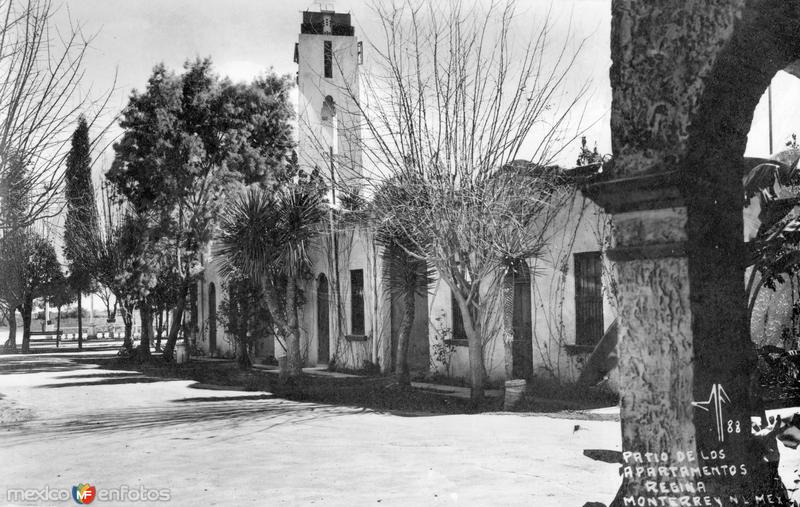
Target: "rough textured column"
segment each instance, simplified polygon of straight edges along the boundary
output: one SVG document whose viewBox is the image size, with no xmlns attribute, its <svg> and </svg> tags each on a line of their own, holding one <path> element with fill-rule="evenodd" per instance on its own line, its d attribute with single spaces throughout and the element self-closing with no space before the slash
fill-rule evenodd
<svg viewBox="0 0 800 507">
<path fill-rule="evenodd" d="M 623 485 L 616 505 L 639 505 L 642 500 L 668 498 L 680 503 L 682 498 L 709 495 L 714 486 L 691 471 L 702 466 L 698 451 L 695 423 L 695 359 L 693 324 L 694 316 L 691 301 L 690 266 L 687 254 L 688 212 L 678 187 L 676 172 L 596 183 L 586 191 L 614 217 L 613 243 L 608 255 L 615 265 L 619 310 L 619 330 L 618 351 L 620 378 L 620 403 L 623 450 Z"/>
<path fill-rule="evenodd" d="M 709 505 L 786 504 L 773 466 L 763 461 L 764 449 L 751 434 L 754 353 L 746 327 L 741 175 L 742 158 L 754 107 L 772 75 L 797 55 L 796 30 L 800 14 L 790 1 L 614 0 L 612 6 L 612 147 L 614 156 L 608 179 L 586 188 L 588 195 L 615 217 L 614 244 L 608 255 L 616 264 L 620 314 L 619 353 L 624 483 L 613 505 Z"/>
<path fill-rule="evenodd" d="M 616 215 L 615 248 L 611 251 L 618 286 L 620 313 L 626 316 L 619 328 L 618 352 L 621 384 L 626 386 L 621 397 L 622 428 L 623 436 L 629 447 L 660 454 L 665 452 L 674 457 L 695 447 L 692 404 L 693 372 L 692 314 L 689 299 L 689 268 L 684 249 L 687 214 L 684 207 L 624 212 Z"/>
</svg>

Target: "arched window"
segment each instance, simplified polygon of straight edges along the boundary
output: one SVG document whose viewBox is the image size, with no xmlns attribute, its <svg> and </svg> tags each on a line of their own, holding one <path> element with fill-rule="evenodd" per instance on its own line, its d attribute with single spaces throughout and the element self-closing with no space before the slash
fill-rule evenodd
<svg viewBox="0 0 800 507">
<path fill-rule="evenodd" d="M 338 128 L 336 110 L 334 99 L 329 95 L 324 99 L 321 111 L 321 116 L 323 140 L 327 147 L 333 147 L 333 154 L 338 154 Z"/>
<path fill-rule="evenodd" d="M 530 270 L 525 260 L 519 260 L 508 269 L 504 282 L 507 290 L 506 297 L 513 297 L 512 301 L 504 301 L 505 305 L 511 303 L 511 307 L 505 310 L 512 310 L 511 321 L 513 339 L 512 350 L 512 376 L 516 379 L 529 378 L 533 373 L 532 319 L 531 298 L 531 281 Z"/>
<path fill-rule="evenodd" d="M 335 103 L 333 98 L 329 95 L 324 98 L 322 109 L 321 118 L 323 122 L 328 122 L 333 121 L 336 114 L 335 107 Z"/>
</svg>

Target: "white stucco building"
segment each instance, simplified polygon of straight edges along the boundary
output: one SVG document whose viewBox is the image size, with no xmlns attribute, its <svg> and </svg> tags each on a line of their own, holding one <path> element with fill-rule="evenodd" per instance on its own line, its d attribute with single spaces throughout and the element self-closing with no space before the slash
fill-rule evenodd
<svg viewBox="0 0 800 507">
<path fill-rule="evenodd" d="M 506 353 L 513 354 L 513 377 L 552 376 L 569 381 L 577 379 L 585 360 L 615 319 L 609 272 L 601 254 L 608 231 L 608 217 L 578 191 L 570 203 L 560 212 L 549 247 L 538 259 L 530 260 L 508 279 L 514 287 L 514 344 L 509 350 L 504 346 L 500 325 L 484 347 L 486 370 L 491 382 L 506 380 Z M 388 373 L 394 368 L 396 339 L 402 311 L 381 283 L 382 254 L 367 226 L 356 224 L 346 228 L 337 223 L 337 235 L 323 234 L 311 247 L 312 275 L 303 288 L 304 302 L 301 318 L 302 349 L 307 365 L 332 365 L 346 370 L 375 369 Z M 305 171 L 316 169 L 335 180 L 335 188 L 358 186 L 363 169 L 357 107 L 351 97 L 357 96 L 359 67 L 364 56 L 349 14 L 322 11 L 303 13 L 300 34 L 293 56 L 298 66 L 298 160 Z M 426 297 L 417 297 L 415 321 L 411 333 L 409 361 L 412 373 L 468 378 L 468 352 L 458 310 L 447 285 L 439 280 Z M 233 342 L 216 322 L 215 313 L 224 295 L 220 294 L 221 281 L 210 262 L 197 289 L 197 307 L 192 310 L 199 332 L 197 347 L 209 354 L 233 354 Z M 255 362 L 277 354 L 272 337 L 264 337 L 257 348 Z"/>
</svg>

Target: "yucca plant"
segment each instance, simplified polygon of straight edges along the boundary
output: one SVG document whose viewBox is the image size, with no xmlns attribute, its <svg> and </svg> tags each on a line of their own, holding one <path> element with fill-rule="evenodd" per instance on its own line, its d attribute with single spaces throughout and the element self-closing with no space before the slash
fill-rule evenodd
<svg viewBox="0 0 800 507">
<path fill-rule="evenodd" d="M 320 195 L 307 185 L 298 185 L 275 192 L 253 187 L 240 194 L 222 214 L 220 226 L 220 232 L 215 243 L 215 255 L 222 276 L 229 278 L 241 273 L 249 277 L 261 286 L 271 316 L 284 340 L 288 360 L 281 367 L 281 374 L 284 379 L 301 375 L 302 367 L 298 313 L 300 285 L 303 277 L 309 270 L 308 244 L 316 234 L 324 213 Z"/>
<path fill-rule="evenodd" d="M 420 199 L 420 195 L 412 196 L 406 183 L 409 177 L 387 181 L 379 190 L 372 203 L 377 215 L 383 219 L 378 225 L 376 232 L 376 242 L 383 247 L 382 257 L 383 261 L 382 278 L 384 289 L 390 296 L 392 300 L 399 300 L 402 305 L 402 319 L 399 327 L 394 372 L 397 381 L 402 385 L 410 385 L 410 374 L 408 362 L 408 354 L 411 332 L 415 318 L 415 296 L 425 296 L 429 288 L 433 283 L 435 274 L 432 268 L 429 268 L 420 247 L 424 242 L 419 238 L 408 237 L 413 233 L 410 227 L 405 226 L 403 222 L 413 220 L 413 214 L 406 213 L 401 217 L 392 214 L 400 204 L 406 204 Z M 412 208 L 404 206 L 405 211 Z"/>
<path fill-rule="evenodd" d="M 408 354 L 411 332 L 415 318 L 415 296 L 425 296 L 433 280 L 433 271 L 428 268 L 425 261 L 412 257 L 396 242 L 398 238 L 394 238 L 383 249 L 383 265 L 382 278 L 384 286 L 393 300 L 397 299 L 402 302 L 403 314 L 398 333 L 395 368 L 394 373 L 400 385 L 410 385 L 410 375 L 408 361 Z"/>
</svg>

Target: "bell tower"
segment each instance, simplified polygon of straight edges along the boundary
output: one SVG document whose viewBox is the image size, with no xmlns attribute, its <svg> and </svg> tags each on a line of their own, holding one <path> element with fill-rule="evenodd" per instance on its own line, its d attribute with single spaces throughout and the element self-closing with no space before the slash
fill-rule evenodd
<svg viewBox="0 0 800 507">
<path fill-rule="evenodd" d="M 297 79 L 298 93 L 298 157 L 301 169 L 311 172 L 315 167 L 328 179 L 333 179 L 336 189 L 348 189 L 358 185 L 362 170 L 361 138 L 359 130 L 360 116 L 356 103 L 359 89 L 358 77 L 359 67 L 363 60 L 362 44 L 357 39 L 351 21 L 351 15 L 321 8 L 320 11 L 303 11 L 299 39 L 295 46 L 294 60 L 298 65 Z"/>
</svg>

